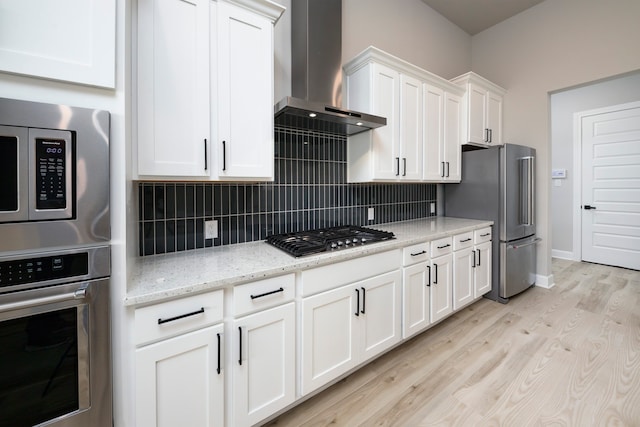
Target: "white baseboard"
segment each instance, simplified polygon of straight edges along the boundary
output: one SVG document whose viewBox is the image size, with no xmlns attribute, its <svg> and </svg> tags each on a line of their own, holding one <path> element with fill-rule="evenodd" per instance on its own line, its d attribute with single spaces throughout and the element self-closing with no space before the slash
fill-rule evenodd
<svg viewBox="0 0 640 427">
<path fill-rule="evenodd" d="M 570 251 L 564 251 L 560 250 L 552 249 L 552 257 L 555 258 L 563 259 L 568 260 L 574 260 L 574 253 Z"/>
<path fill-rule="evenodd" d="M 540 275 L 536 275 L 536 280 L 535 285 L 542 288 L 549 289 L 555 286 L 554 278 L 553 274 L 546 276 Z"/>
</svg>

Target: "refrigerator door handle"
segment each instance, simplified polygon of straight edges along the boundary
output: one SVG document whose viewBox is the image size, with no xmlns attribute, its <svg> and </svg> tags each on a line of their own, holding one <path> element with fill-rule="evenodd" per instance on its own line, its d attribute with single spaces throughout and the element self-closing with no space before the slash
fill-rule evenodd
<svg viewBox="0 0 640 427">
<path fill-rule="evenodd" d="M 508 245 L 507 248 L 510 249 L 517 249 L 525 247 L 539 243 L 539 242 L 543 240 L 540 238 L 536 238 L 532 240 L 531 241 L 524 244 L 517 245 L 513 244 Z"/>
<path fill-rule="evenodd" d="M 534 209 L 534 169 L 534 157 L 529 156 L 518 159 L 521 163 L 520 170 L 520 224 L 527 225 L 533 225 Z"/>
</svg>

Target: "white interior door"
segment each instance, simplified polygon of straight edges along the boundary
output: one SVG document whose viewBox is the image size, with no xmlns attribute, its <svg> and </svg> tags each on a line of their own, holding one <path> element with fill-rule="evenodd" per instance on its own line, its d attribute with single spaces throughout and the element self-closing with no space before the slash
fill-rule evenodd
<svg viewBox="0 0 640 427">
<path fill-rule="evenodd" d="M 640 102 L 617 107 L 597 114 L 583 116 L 581 125 L 582 145 L 582 260 L 640 270 Z"/>
</svg>

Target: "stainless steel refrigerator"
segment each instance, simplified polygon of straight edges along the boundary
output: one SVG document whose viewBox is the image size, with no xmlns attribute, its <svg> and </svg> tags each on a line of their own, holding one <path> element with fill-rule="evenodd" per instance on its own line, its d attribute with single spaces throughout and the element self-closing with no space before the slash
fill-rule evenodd
<svg viewBox="0 0 640 427">
<path fill-rule="evenodd" d="M 536 237 L 535 214 L 535 149 L 515 144 L 507 144 L 484 149 L 462 152 L 462 180 L 460 184 L 446 184 L 444 190 L 444 214 L 447 216 L 489 220 L 494 220 L 492 248 L 492 290 L 485 297 L 505 303 L 513 296 L 535 284 L 536 260 L 536 243 L 541 240 Z"/>
</svg>

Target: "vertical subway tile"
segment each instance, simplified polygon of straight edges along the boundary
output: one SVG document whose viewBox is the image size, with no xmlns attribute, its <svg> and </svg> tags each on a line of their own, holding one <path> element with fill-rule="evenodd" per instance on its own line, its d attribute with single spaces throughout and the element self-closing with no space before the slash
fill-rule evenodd
<svg viewBox="0 0 640 427">
<path fill-rule="evenodd" d="M 195 247 L 198 248 L 203 248 L 205 245 L 205 243 L 204 218 L 196 218 L 195 221 Z"/>
<path fill-rule="evenodd" d="M 208 218 L 213 216 L 213 184 L 205 184 L 204 187 L 204 216 Z"/>
<path fill-rule="evenodd" d="M 176 251 L 184 251 L 186 248 L 186 236 L 187 232 L 186 227 L 186 220 L 182 219 L 178 219 L 176 222 Z"/>
<path fill-rule="evenodd" d="M 144 243 L 144 255 L 154 255 L 155 245 L 154 239 L 155 240 L 154 234 L 155 230 L 153 221 L 143 222 L 144 236 L 143 235 Z"/>
<path fill-rule="evenodd" d="M 165 184 L 165 217 L 168 219 L 172 219 L 176 217 L 176 189 L 175 184 Z"/>
<path fill-rule="evenodd" d="M 176 184 L 176 190 L 175 194 L 176 204 L 176 218 L 186 218 L 186 202 L 185 195 L 186 193 L 185 184 Z"/>
<path fill-rule="evenodd" d="M 195 192 L 195 217 L 200 217 L 200 218 L 205 216 L 205 201 L 204 184 L 198 184 L 194 186 Z"/>
<path fill-rule="evenodd" d="M 143 198 L 143 211 L 142 220 L 154 220 L 154 212 L 155 211 L 154 204 L 154 198 L 153 185 L 149 184 L 143 184 L 142 196 Z"/>
<path fill-rule="evenodd" d="M 165 224 L 165 237 L 166 243 L 165 248 L 166 252 L 176 252 L 176 224 L 175 220 L 167 220 Z"/>
<path fill-rule="evenodd" d="M 187 218 L 191 218 L 195 217 L 195 184 L 187 184 L 185 187 L 185 214 Z"/>
<path fill-rule="evenodd" d="M 155 221 L 155 254 L 161 254 L 166 252 L 165 227 L 165 221 Z"/>
</svg>

